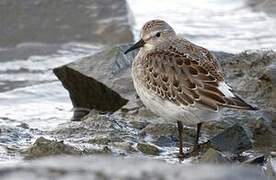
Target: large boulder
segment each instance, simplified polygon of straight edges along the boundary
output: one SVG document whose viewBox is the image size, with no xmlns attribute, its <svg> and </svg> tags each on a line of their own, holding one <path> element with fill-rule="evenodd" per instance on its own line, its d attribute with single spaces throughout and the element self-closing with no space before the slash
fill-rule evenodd
<svg viewBox="0 0 276 180">
<path fill-rule="evenodd" d="M 30 180 L 43 179 L 54 179 L 58 180 L 67 179 L 75 180 L 80 179 L 84 180 L 93 179 L 99 179 L 112 180 L 119 179 L 124 180 L 131 179 L 142 180 L 146 179 L 149 180 L 164 179 L 169 180 L 182 179 L 205 180 L 209 179 L 216 180 L 263 180 L 268 179 L 261 170 L 260 168 L 233 166 L 227 166 L 221 165 L 217 166 L 211 165 L 204 165 L 190 166 L 179 164 L 170 164 L 160 161 L 151 161 L 143 159 L 124 159 L 99 156 L 80 158 L 66 156 L 68 157 L 61 157 L 49 158 L 26 162 L 26 163 L 0 169 L 1 180 L 9 180 L 26 179 Z"/>
<path fill-rule="evenodd" d="M 108 48 L 96 54 L 79 60 L 74 62 L 54 69 L 55 74 L 69 92 L 73 105 L 76 110 L 74 119 L 77 120 L 81 118 L 86 113 L 79 113 L 86 109 L 88 110 L 95 109 L 101 111 L 113 112 L 117 110 L 127 103 L 129 99 L 133 98 L 135 92 L 130 75 L 131 73 L 131 64 L 135 54 L 135 52 L 124 55 L 123 52 L 127 49 L 127 45 L 122 45 Z"/>
<path fill-rule="evenodd" d="M 56 1 L 48 0 L 33 0 L 29 1 L 13 0 L 1 0 L 0 5 L 0 35 L 0 46 L 13 46 L 25 42 L 57 43 L 78 42 L 88 42 L 108 44 L 116 44 L 129 42 L 133 40 L 133 35 L 131 29 L 131 20 L 126 0 L 107 0 L 103 1 L 99 0 L 82 0 L 78 1 L 68 0 L 60 0 Z"/>
</svg>

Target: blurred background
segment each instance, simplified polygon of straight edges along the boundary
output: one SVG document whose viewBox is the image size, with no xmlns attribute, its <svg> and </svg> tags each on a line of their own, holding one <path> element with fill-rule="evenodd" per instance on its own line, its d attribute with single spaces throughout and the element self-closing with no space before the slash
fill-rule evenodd
<svg viewBox="0 0 276 180">
<path fill-rule="evenodd" d="M 146 21 L 156 18 L 163 19 L 173 26 L 178 34 L 197 44 L 201 45 L 211 50 L 232 53 L 238 53 L 245 50 L 264 49 L 276 49 L 276 4 L 274 0 L 150 0 L 113 0 L 60 0 L 56 1 L 48 0 L 0 0 L 0 163 L 20 160 L 16 150 L 30 144 L 38 136 L 68 121 L 72 115 L 72 106 L 67 92 L 52 72 L 53 68 L 73 61 L 80 58 L 94 53 L 107 46 L 132 42 L 139 38 L 139 30 Z"/>
</svg>

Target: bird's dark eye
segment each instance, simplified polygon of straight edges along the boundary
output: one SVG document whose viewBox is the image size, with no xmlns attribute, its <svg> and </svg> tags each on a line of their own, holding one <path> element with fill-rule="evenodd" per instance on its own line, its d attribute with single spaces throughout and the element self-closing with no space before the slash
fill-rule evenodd
<svg viewBox="0 0 276 180">
<path fill-rule="evenodd" d="M 161 35 L 161 33 L 159 31 L 157 34 L 156 32 L 156 37 L 160 37 Z"/>
</svg>

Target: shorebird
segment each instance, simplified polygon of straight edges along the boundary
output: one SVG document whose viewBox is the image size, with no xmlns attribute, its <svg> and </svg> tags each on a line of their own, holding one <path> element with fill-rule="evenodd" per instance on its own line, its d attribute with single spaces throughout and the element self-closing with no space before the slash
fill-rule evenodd
<svg viewBox="0 0 276 180">
<path fill-rule="evenodd" d="M 186 125 L 197 125 L 197 134 L 194 146 L 193 151 L 197 151 L 199 147 L 198 142 L 202 123 L 211 120 L 219 120 L 218 115 L 219 110 L 224 107 L 248 110 L 256 110 L 256 108 L 250 105 L 243 100 L 234 92 L 230 86 L 226 84 L 222 70 L 216 57 L 210 51 L 176 35 L 175 31 L 169 24 L 162 20 L 151 20 L 144 25 L 141 32 L 140 40 L 126 51 L 125 54 L 133 50 L 140 48 L 132 64 L 132 77 L 134 85 L 138 95 L 146 107 L 156 114 L 169 121 L 173 121 L 177 122 L 178 131 L 180 143 L 179 144 L 179 158 L 183 160 L 184 156 L 182 139 L 183 129 L 183 123 Z"/>
</svg>

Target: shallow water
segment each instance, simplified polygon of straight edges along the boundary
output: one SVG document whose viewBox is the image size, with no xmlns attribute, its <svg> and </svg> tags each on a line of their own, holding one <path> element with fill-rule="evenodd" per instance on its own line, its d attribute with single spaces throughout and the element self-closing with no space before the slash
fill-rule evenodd
<svg viewBox="0 0 276 180">
<path fill-rule="evenodd" d="M 9 49 L 2 50 L 0 57 L 0 107 L 1 111 L 0 116 L 0 162 L 20 159 L 16 151 L 26 145 L 31 144 L 37 136 L 44 134 L 43 131 L 51 130 L 55 128 L 60 124 L 69 121 L 72 116 L 72 107 L 68 93 L 62 86 L 55 76 L 52 71 L 53 68 L 73 61 L 82 57 L 95 53 L 101 46 L 89 45 L 87 44 L 73 43 L 61 45 L 31 44 L 28 43 Z"/>
<path fill-rule="evenodd" d="M 276 48 L 276 20 L 273 18 L 262 12 L 254 12 L 251 8 L 247 6 L 245 0 L 195 0 L 191 1 L 185 0 L 172 0 L 168 1 L 164 0 L 138 0 L 128 0 L 131 9 L 136 20 L 136 24 L 134 28 L 138 39 L 138 33 L 145 22 L 152 19 L 162 19 L 168 22 L 175 30 L 179 34 L 195 43 L 216 51 L 235 52 L 240 52 L 244 50 L 265 48 L 274 49 Z"/>
<path fill-rule="evenodd" d="M 90 55 L 98 51 L 103 46 L 99 45 L 72 43 L 62 45 L 25 43 L 9 49 L 0 47 L 0 154 L 0 162 L 4 163 L 20 159 L 17 150 L 31 143 L 34 139 L 45 131 L 56 128 L 60 124 L 69 121 L 72 115 L 72 106 L 67 92 L 62 86 L 52 72 L 52 68 L 68 63 L 85 56 Z M 244 1 L 234 0 L 235 1 L 223 0 L 195 0 L 191 1 L 175 0 L 168 1 L 146 0 L 128 0 L 136 22 L 133 28 L 137 39 L 139 30 L 145 21 L 155 18 L 161 18 L 169 22 L 175 29 L 180 34 L 192 41 L 213 50 L 232 52 L 239 52 L 246 49 L 253 49 L 268 48 L 275 49 L 276 45 L 276 24 L 274 19 L 261 12 L 254 12 L 245 5 Z"/>
</svg>

